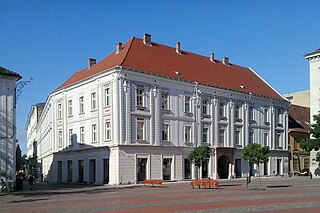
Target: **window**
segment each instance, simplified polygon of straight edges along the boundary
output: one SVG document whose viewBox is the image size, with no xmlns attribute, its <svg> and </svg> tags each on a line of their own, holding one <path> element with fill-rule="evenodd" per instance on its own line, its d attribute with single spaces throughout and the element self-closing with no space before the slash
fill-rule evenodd
<svg viewBox="0 0 320 213">
<path fill-rule="evenodd" d="M 80 143 L 84 143 L 85 141 L 85 131 L 84 127 L 80 127 Z"/>
<path fill-rule="evenodd" d="M 264 109 L 263 112 L 263 120 L 265 124 L 268 124 L 268 109 Z"/>
<path fill-rule="evenodd" d="M 225 140 L 225 128 L 224 127 L 220 127 L 219 132 L 219 142 L 220 144 L 224 144 Z"/>
<path fill-rule="evenodd" d="M 94 124 L 92 126 L 92 142 L 97 142 L 97 126 L 98 125 Z"/>
<path fill-rule="evenodd" d="M 282 113 L 281 109 L 276 109 L 276 125 L 281 126 L 282 122 L 281 123 Z"/>
<path fill-rule="evenodd" d="M 169 125 L 167 124 L 163 124 L 162 133 L 162 140 L 165 141 L 169 141 Z"/>
<path fill-rule="evenodd" d="M 236 121 L 240 121 L 241 119 L 241 110 L 240 112 L 241 108 L 241 105 L 240 104 L 236 104 L 235 107 L 235 119 Z"/>
<path fill-rule="evenodd" d="M 276 135 L 275 148 L 277 149 L 282 148 L 281 145 L 281 133 L 277 133 Z"/>
<path fill-rule="evenodd" d="M 59 115 L 57 115 L 58 119 L 62 119 L 62 104 L 58 104 L 58 110 L 57 114 Z"/>
<path fill-rule="evenodd" d="M 254 109 L 251 105 L 249 108 L 249 121 L 254 121 Z"/>
<path fill-rule="evenodd" d="M 204 115 L 208 115 L 209 113 L 208 107 L 209 109 L 208 103 L 208 99 L 203 99 L 202 104 L 202 112 Z"/>
<path fill-rule="evenodd" d="M 73 145 L 73 129 L 69 129 L 69 145 Z"/>
<path fill-rule="evenodd" d="M 235 134 L 235 146 L 239 146 L 242 144 L 240 144 L 241 130 L 240 128 L 237 128 Z"/>
<path fill-rule="evenodd" d="M 59 134 L 59 139 L 58 140 L 59 146 L 60 148 L 63 144 L 62 132 L 60 129 Z"/>
<path fill-rule="evenodd" d="M 250 144 L 254 143 L 254 131 L 250 131 L 249 136 L 249 140 L 248 144 Z"/>
<path fill-rule="evenodd" d="M 105 100 L 104 106 L 106 107 L 109 107 L 110 105 L 110 88 L 107 88 L 104 90 Z"/>
<path fill-rule="evenodd" d="M 110 140 L 111 138 L 111 125 L 110 121 L 106 121 L 108 122 L 105 122 L 105 140 Z"/>
<path fill-rule="evenodd" d="M 219 116 L 220 120 L 225 120 L 226 116 L 225 112 L 226 104 L 224 101 L 221 101 L 219 104 Z"/>
<path fill-rule="evenodd" d="M 191 112 L 190 97 L 191 96 L 185 96 L 185 100 L 184 98 L 185 102 L 184 103 L 185 111 L 185 112 L 190 113 Z"/>
<path fill-rule="evenodd" d="M 162 109 L 168 110 L 169 109 L 168 94 L 169 93 L 162 93 Z"/>
<path fill-rule="evenodd" d="M 184 130 L 185 140 L 186 143 L 190 143 L 191 141 L 191 126 L 185 126 Z"/>
<path fill-rule="evenodd" d="M 204 125 L 202 131 L 202 142 L 207 143 L 209 142 L 209 129 L 208 125 Z"/>
<path fill-rule="evenodd" d="M 143 104 L 143 100 L 144 88 L 142 87 L 137 87 L 136 94 L 136 104 L 138 107 L 142 107 L 144 106 Z"/>
<path fill-rule="evenodd" d="M 137 138 L 135 139 L 140 140 L 144 140 L 144 123 L 145 125 L 144 119 L 137 119 Z"/>
<path fill-rule="evenodd" d="M 263 146 L 268 146 L 268 133 L 264 133 L 264 139 L 263 144 L 264 142 Z"/>
<path fill-rule="evenodd" d="M 72 100 L 69 100 L 68 103 L 68 116 L 72 116 L 73 112 L 72 104 Z"/>
<path fill-rule="evenodd" d="M 91 93 L 91 109 L 92 111 L 96 110 L 96 93 L 94 92 L 95 93 Z"/>
<path fill-rule="evenodd" d="M 83 114 L 84 112 L 84 98 L 82 95 L 79 99 L 79 110 L 80 114 Z"/>
</svg>

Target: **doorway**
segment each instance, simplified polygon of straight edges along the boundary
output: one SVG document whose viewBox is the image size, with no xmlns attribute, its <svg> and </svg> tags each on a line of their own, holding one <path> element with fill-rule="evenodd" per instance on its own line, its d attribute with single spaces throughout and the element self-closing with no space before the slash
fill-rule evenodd
<svg viewBox="0 0 320 213">
<path fill-rule="evenodd" d="M 103 161 L 104 171 L 103 182 L 107 184 L 108 182 L 109 184 L 109 159 L 104 159 Z"/>
<path fill-rule="evenodd" d="M 164 158 L 163 161 L 163 180 L 171 180 L 171 167 L 172 159 L 170 158 Z"/>
<path fill-rule="evenodd" d="M 59 183 L 62 183 L 62 161 L 58 161 L 58 169 L 57 174 L 58 172 L 57 176 L 58 174 L 57 178 L 57 182 Z"/>
<path fill-rule="evenodd" d="M 228 157 L 229 156 L 223 155 L 219 157 L 218 162 L 218 174 L 220 179 L 227 179 L 229 174 L 229 168 L 230 158 Z"/>
<path fill-rule="evenodd" d="M 137 181 L 144 181 L 146 178 L 146 174 L 147 162 L 147 158 L 138 158 L 137 161 Z"/>
<path fill-rule="evenodd" d="M 241 164 L 241 159 L 235 159 L 235 172 L 236 178 L 241 178 L 242 177 Z"/>
<path fill-rule="evenodd" d="M 82 160 L 78 160 L 78 170 L 79 168 L 78 173 L 79 171 L 78 175 L 79 173 L 78 178 L 79 182 L 82 183 L 84 180 L 84 161 Z"/>
</svg>

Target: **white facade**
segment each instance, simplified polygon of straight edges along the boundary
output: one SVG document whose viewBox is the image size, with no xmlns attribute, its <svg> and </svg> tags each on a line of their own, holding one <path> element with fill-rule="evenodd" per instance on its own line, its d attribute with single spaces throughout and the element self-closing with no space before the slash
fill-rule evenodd
<svg viewBox="0 0 320 213">
<path fill-rule="evenodd" d="M 310 90 L 304 90 L 302 91 L 292 92 L 284 94 L 282 95 L 285 97 L 293 104 L 296 105 L 310 108 Z"/>
<path fill-rule="evenodd" d="M 117 67 L 106 72 L 96 77 L 51 94 L 48 99 L 39 123 L 37 131 L 39 137 L 38 146 L 38 158 L 42 166 L 42 171 L 49 181 L 57 182 L 86 182 L 120 184 L 135 183 L 139 181 L 139 169 L 145 170 L 145 179 L 163 179 L 165 172 L 170 180 L 183 180 L 187 178 L 196 178 L 197 172 L 192 166 L 190 177 L 186 177 L 185 160 L 193 147 L 201 145 L 208 145 L 213 149 L 209 164 L 206 177 L 219 178 L 243 177 L 248 173 L 248 166 L 241 158 L 241 150 L 252 138 L 252 142 L 260 143 L 271 147 L 270 161 L 261 171 L 263 175 L 287 174 L 288 170 L 287 145 L 287 124 L 288 118 L 286 108 L 287 103 L 214 88 L 201 85 L 197 85 L 203 94 L 199 96 L 201 104 L 206 99 L 206 114 L 201 113 L 205 104 L 196 109 L 193 91 L 195 84 L 152 76 L 123 68 Z M 108 178 L 104 173 L 105 165 L 109 163 Z M 163 171 L 164 162 L 169 165 L 170 169 Z M 140 103 L 139 94 L 138 90 L 143 90 Z M 219 116 L 219 110 L 223 110 L 223 117 Z M 238 166 L 238 174 L 235 174 L 235 166 Z M 190 97 L 189 109 L 184 108 L 188 103 Z M 162 110 L 163 99 L 167 102 Z M 218 160 L 222 156 L 220 164 L 228 165 L 218 165 Z M 235 119 L 236 108 L 239 114 Z M 253 117 L 249 121 L 250 111 Z M 110 105 L 106 104 L 108 98 Z M 195 123 L 195 113 L 197 118 Z"/>
<path fill-rule="evenodd" d="M 22 78 L 17 74 L 5 72 L 5 74 L 0 66 L 0 178 L 9 179 L 7 180 L 15 181 L 16 155 L 16 118 L 15 93 L 16 81 Z"/>
<path fill-rule="evenodd" d="M 313 116 L 317 114 L 319 114 L 320 108 L 320 78 L 320 49 L 317 49 L 317 50 L 311 53 L 305 55 L 305 58 L 309 61 L 310 77 L 310 123 L 313 124 L 314 122 Z M 316 152 L 311 152 L 310 155 L 310 171 L 313 175 L 313 177 L 320 177 L 319 175 L 315 175 L 316 165 L 313 157 L 314 157 Z"/>
</svg>

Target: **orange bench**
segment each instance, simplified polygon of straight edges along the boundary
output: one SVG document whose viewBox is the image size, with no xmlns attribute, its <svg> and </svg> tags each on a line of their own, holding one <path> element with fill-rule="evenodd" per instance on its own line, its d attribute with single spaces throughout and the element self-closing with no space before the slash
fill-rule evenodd
<svg viewBox="0 0 320 213">
<path fill-rule="evenodd" d="M 162 182 L 164 181 L 160 180 L 144 180 L 144 186 L 150 185 L 153 186 L 162 186 Z"/>
<path fill-rule="evenodd" d="M 190 184 L 192 187 L 193 189 L 196 186 L 200 187 L 199 188 L 203 187 L 204 188 L 208 188 L 206 187 L 211 188 L 211 187 L 215 188 L 219 186 L 219 182 L 216 180 L 192 180 L 190 183 Z"/>
</svg>

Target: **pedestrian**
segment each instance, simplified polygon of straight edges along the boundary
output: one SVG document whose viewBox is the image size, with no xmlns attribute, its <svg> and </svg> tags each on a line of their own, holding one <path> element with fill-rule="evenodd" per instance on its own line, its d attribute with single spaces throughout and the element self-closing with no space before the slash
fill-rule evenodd
<svg viewBox="0 0 320 213">
<path fill-rule="evenodd" d="M 30 190 L 33 190 L 33 186 L 34 180 L 35 179 L 33 175 L 31 175 L 33 174 L 29 175 L 28 180 L 30 188 Z"/>
</svg>

